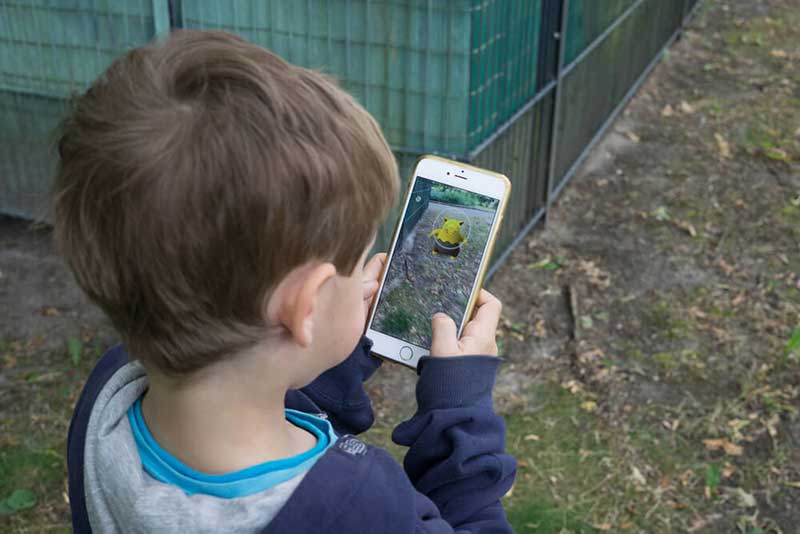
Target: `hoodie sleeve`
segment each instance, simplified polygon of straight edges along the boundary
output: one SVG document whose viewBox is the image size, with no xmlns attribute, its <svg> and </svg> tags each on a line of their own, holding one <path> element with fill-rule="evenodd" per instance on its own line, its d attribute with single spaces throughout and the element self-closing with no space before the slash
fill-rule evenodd
<svg viewBox="0 0 800 534">
<path fill-rule="evenodd" d="M 447 358 L 422 358 L 418 366 L 419 380 L 416 391 L 418 409 L 415 415 L 394 430 L 393 439 L 397 444 L 410 447 L 404 461 L 404 469 L 416 489 L 435 504 L 444 520 L 457 532 L 513 532 L 506 518 L 500 499 L 511 488 L 516 472 L 516 460 L 505 452 L 505 422 L 492 409 L 492 390 L 500 358 L 486 356 L 466 356 Z M 419 531 L 428 531 L 423 520 Z"/>
<path fill-rule="evenodd" d="M 381 360 L 371 355 L 372 341 L 363 336 L 351 355 L 341 363 L 323 373 L 310 384 L 298 391 L 320 409 L 326 413 L 337 434 L 358 434 L 370 428 L 375 420 L 370 399 L 364 389 L 363 384 L 381 365 Z M 295 393 L 287 396 L 287 407 L 294 407 L 292 400 L 300 396 Z M 298 409 L 310 411 L 301 404 Z"/>
</svg>

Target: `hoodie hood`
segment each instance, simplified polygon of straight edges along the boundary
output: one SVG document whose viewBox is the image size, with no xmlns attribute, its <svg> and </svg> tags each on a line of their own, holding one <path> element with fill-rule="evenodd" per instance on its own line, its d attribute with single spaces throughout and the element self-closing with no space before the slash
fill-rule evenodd
<svg viewBox="0 0 800 534">
<path fill-rule="evenodd" d="M 130 532 L 257 532 L 270 522 L 281 509 L 305 476 L 306 472 L 262 492 L 235 499 L 228 499 L 201 494 L 187 495 L 181 488 L 157 481 L 144 471 L 127 415 L 129 409 L 148 387 L 148 380 L 143 365 L 135 361 L 124 365 L 115 372 L 101 390 L 92 408 L 87 428 L 84 455 L 84 482 L 86 506 L 92 531 L 105 533 Z"/>
</svg>

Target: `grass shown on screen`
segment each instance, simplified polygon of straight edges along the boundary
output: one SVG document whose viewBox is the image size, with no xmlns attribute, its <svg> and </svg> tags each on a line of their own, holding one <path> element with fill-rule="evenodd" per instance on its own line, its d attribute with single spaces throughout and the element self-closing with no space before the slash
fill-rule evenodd
<svg viewBox="0 0 800 534">
<path fill-rule="evenodd" d="M 431 317 L 438 312 L 445 312 L 459 325 L 464 315 L 499 203 L 496 199 L 418 177 L 405 213 L 398 242 L 376 310 L 372 328 L 376 330 L 422 347 L 429 347 L 431 342 Z"/>
</svg>

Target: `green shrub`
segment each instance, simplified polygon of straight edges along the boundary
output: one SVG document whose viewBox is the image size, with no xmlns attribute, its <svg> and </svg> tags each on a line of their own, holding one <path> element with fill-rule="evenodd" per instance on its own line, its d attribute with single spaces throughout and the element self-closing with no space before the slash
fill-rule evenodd
<svg viewBox="0 0 800 534">
<path fill-rule="evenodd" d="M 435 185 L 431 189 L 431 199 L 438 202 L 448 203 L 453 204 L 470 207 L 476 207 L 491 208 L 495 207 L 497 200 L 482 196 L 475 193 L 448 188 Z"/>
</svg>

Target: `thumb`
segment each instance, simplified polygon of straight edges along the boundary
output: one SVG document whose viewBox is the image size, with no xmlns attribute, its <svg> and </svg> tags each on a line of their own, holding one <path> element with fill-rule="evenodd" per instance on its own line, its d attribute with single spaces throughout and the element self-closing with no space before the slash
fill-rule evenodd
<svg viewBox="0 0 800 534">
<path fill-rule="evenodd" d="M 457 337 L 457 327 L 454 321 L 450 317 L 443 313 L 436 313 L 432 320 L 432 333 L 431 356 L 455 356 L 460 354 Z"/>
</svg>

